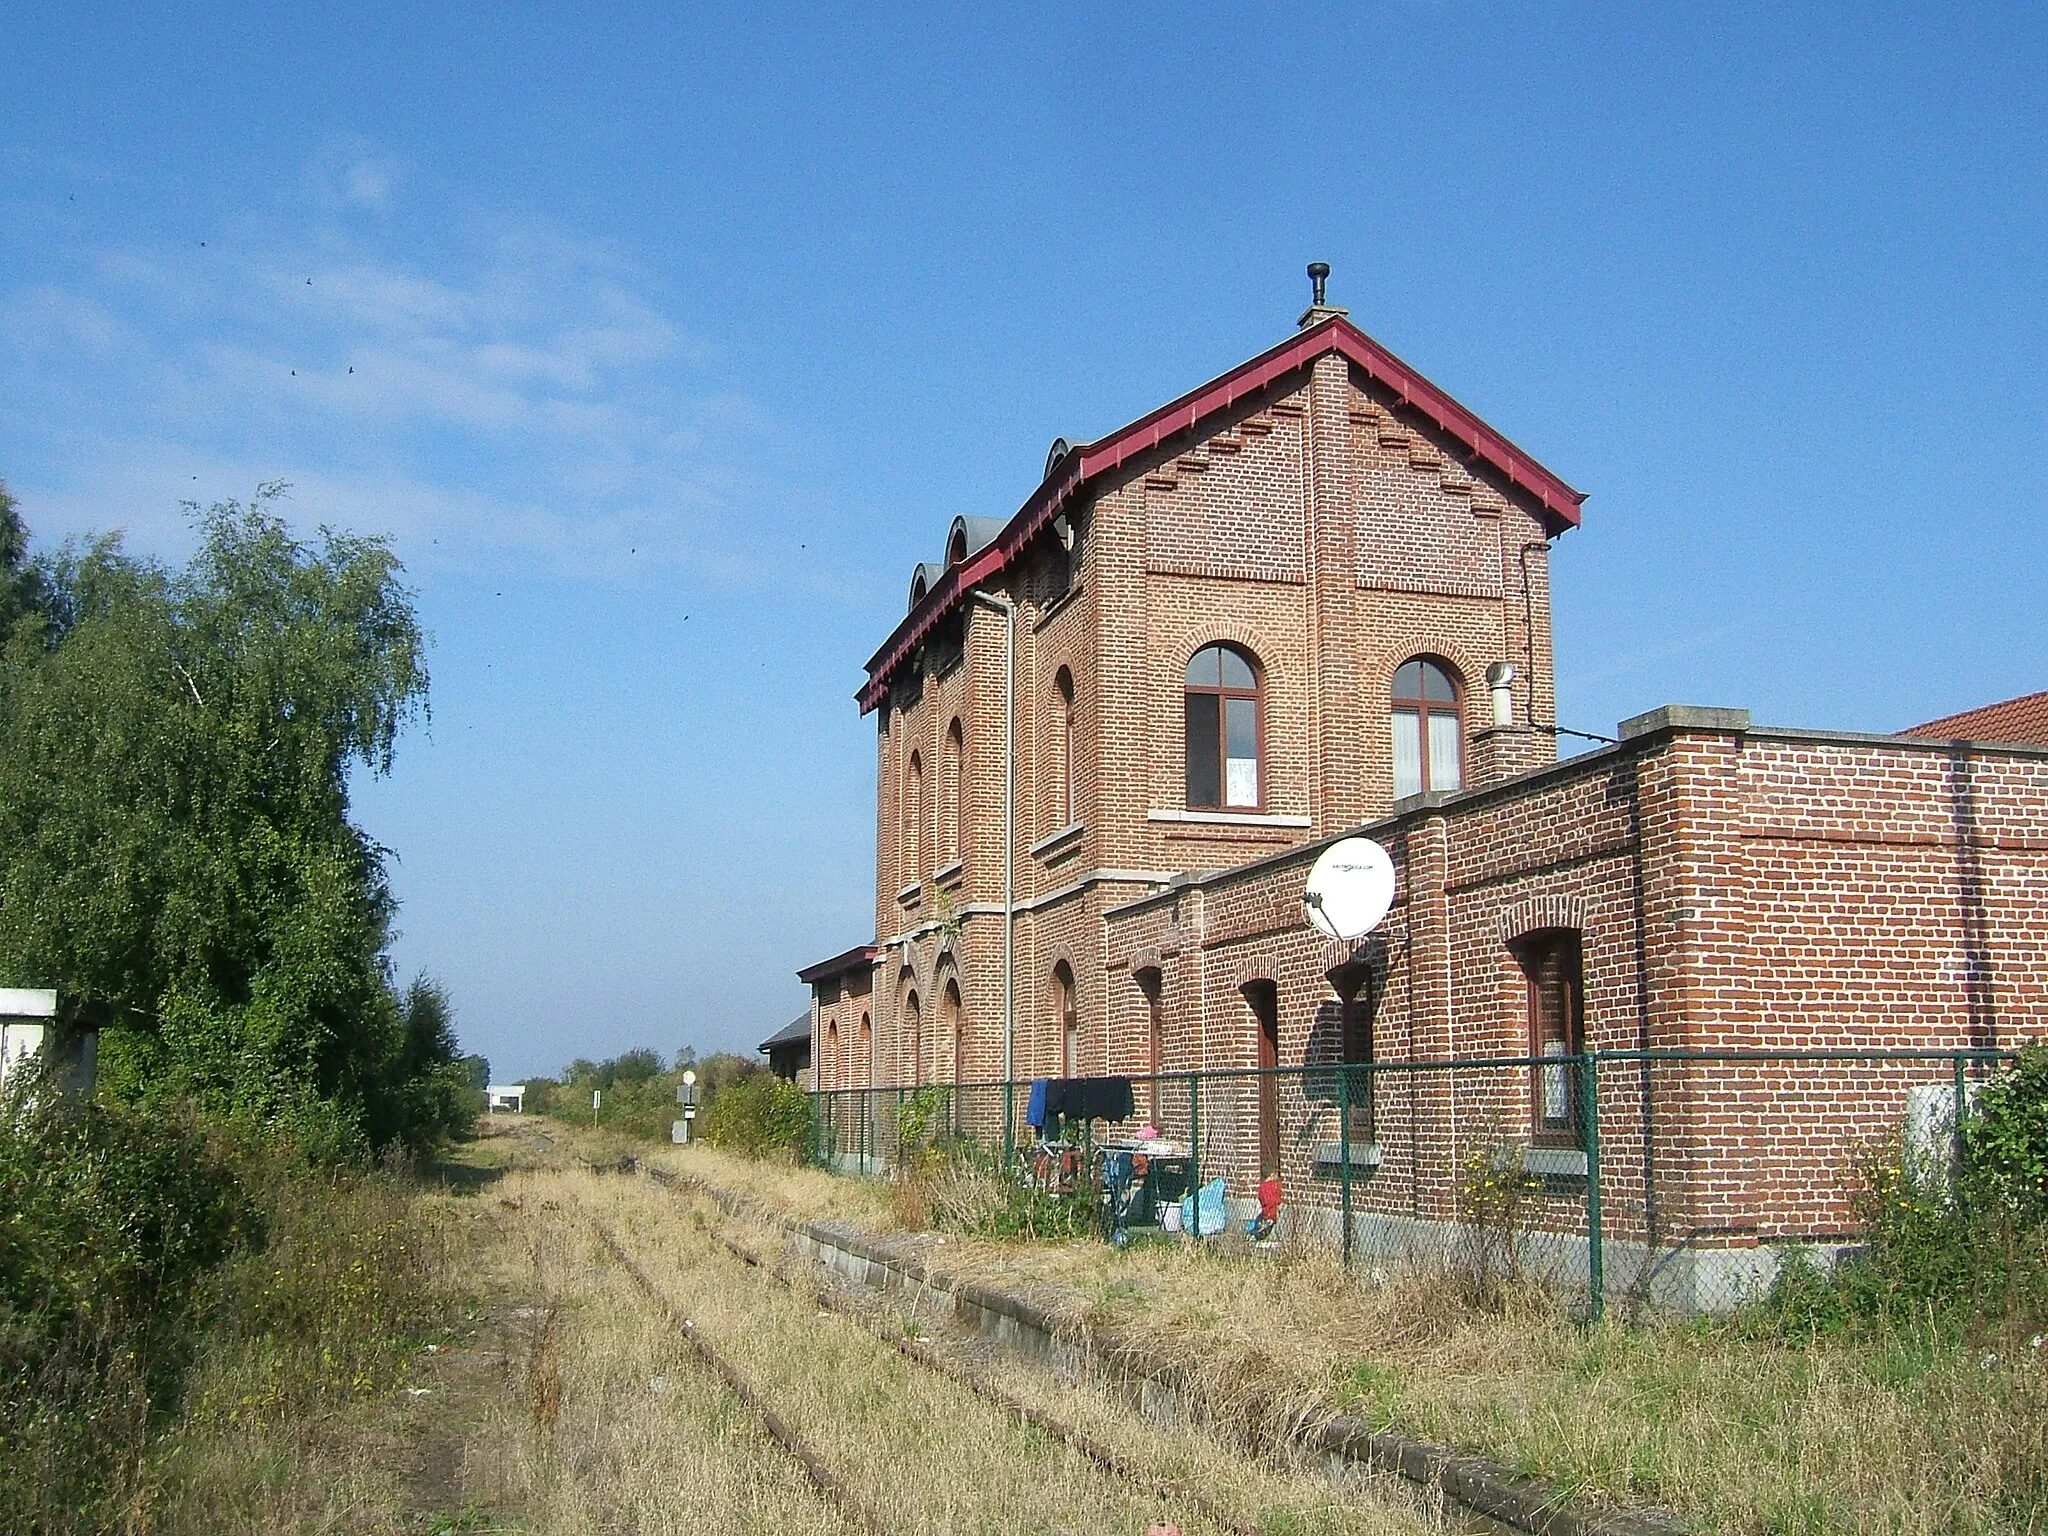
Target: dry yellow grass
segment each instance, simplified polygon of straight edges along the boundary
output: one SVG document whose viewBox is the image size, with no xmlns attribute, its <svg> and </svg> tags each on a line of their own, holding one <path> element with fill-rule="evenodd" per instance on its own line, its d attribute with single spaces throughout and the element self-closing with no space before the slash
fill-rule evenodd
<svg viewBox="0 0 2048 1536">
<path fill-rule="evenodd" d="M 1195 1512 L 1130 1487 L 1056 1441 L 880 1344 L 868 1331 L 750 1273 L 708 1241 L 685 1206 L 643 1181 L 613 1178 L 552 1197 L 566 1210 L 575 1203 L 616 1233 L 645 1271 L 859 1495 L 887 1512 L 891 1530 L 906 1533 L 1029 1531 L 1142 1532 L 1156 1519 L 1173 1518 L 1191 1531 L 1206 1528 Z M 1362 1483 L 1338 1491 L 1322 1483 L 1280 1501 L 1278 1513 L 1295 1530 L 1421 1532 L 1434 1525 L 1415 1505 Z M 1159 1457 L 1205 1479 L 1213 1493 L 1221 1481 L 1242 1490 L 1257 1478 L 1198 1436 L 1169 1448 L 1166 1435 L 1104 1399 L 1099 1424 L 1114 1424 L 1134 1454 Z M 577 1246 L 565 1228 L 560 1247 L 594 1263 L 593 1238 Z"/>
<path fill-rule="evenodd" d="M 1998 1359 L 1924 1331 L 1790 1341 L 1707 1321 L 1587 1329 L 1568 1322 L 1533 1289 L 1512 1294 L 1498 1315 L 1464 1307 L 1451 1287 L 1420 1276 L 1377 1286 L 1359 1283 L 1322 1250 L 1234 1256 L 1216 1250 L 1148 1245 L 1122 1252 L 1096 1242 L 1025 1244 L 923 1236 L 915 1244 L 936 1271 L 1019 1289 L 1140 1368 L 1167 1377 L 1254 1442 L 1338 1409 L 1481 1453 L 1600 1502 L 1665 1504 L 1706 1528 L 1759 1535 L 1782 1531 L 1994 1532 L 2036 1530 L 2048 1505 L 2048 1346 L 2003 1351 Z M 787 1214 L 817 1216 L 808 1181 L 709 1159 L 688 1148 L 672 1161 L 704 1182 L 767 1200 Z M 855 1193 L 830 1192 L 832 1214 L 891 1210 L 887 1187 L 836 1179 Z"/>
</svg>

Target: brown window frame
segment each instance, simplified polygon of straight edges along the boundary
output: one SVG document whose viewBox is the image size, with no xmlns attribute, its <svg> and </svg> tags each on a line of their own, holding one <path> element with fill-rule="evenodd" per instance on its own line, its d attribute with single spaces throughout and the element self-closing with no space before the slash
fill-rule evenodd
<svg viewBox="0 0 2048 1536">
<path fill-rule="evenodd" d="M 1055 965 L 1053 973 L 1054 999 L 1060 1027 L 1062 1078 L 1072 1078 L 1079 1075 L 1080 1049 L 1077 991 L 1073 970 L 1062 960 Z"/>
<path fill-rule="evenodd" d="M 1525 976 L 1528 1013 L 1527 1036 L 1531 1060 L 1546 1059 L 1546 1022 L 1553 1017 L 1563 1019 L 1564 1060 L 1559 1066 L 1531 1065 L 1529 1111 L 1532 1146 L 1583 1150 L 1585 1129 L 1576 1060 L 1585 1050 L 1583 935 L 1576 929 L 1552 928 L 1526 935 L 1516 943 L 1516 957 Z M 1560 1087 L 1564 1108 L 1562 1127 L 1549 1115 L 1547 1090 Z M 1546 963 L 1554 958 L 1557 966 L 1553 979 L 1545 976 Z M 1545 988 L 1555 985 L 1557 996 L 1546 997 Z"/>
<path fill-rule="evenodd" d="M 1420 783 L 1418 792 L 1428 793 L 1433 789 L 1430 750 L 1430 716 L 1447 714 L 1454 720 L 1458 754 L 1452 790 L 1465 785 L 1463 704 L 1466 691 L 1458 671 L 1440 657 L 1421 654 L 1406 658 L 1395 670 L 1389 689 L 1390 718 L 1407 712 L 1416 716 L 1418 732 L 1418 764 Z M 1418 695 L 1404 695 L 1394 691 L 1402 672 L 1411 664 L 1434 669 L 1446 680 L 1453 696 L 1449 701 L 1428 698 L 1426 681 Z M 1395 784 L 1395 798 L 1405 798 Z"/>
<path fill-rule="evenodd" d="M 1188 809 L 1259 814 L 1266 810 L 1267 769 L 1264 745 L 1266 718 L 1263 700 L 1264 672 L 1259 658 L 1243 647 L 1229 641 L 1210 641 L 1198 647 L 1189 657 L 1183 672 L 1183 749 L 1186 758 L 1188 742 L 1188 700 L 1199 696 L 1216 698 L 1216 769 L 1217 799 L 1211 804 L 1196 801 L 1191 761 L 1184 761 L 1184 798 Z M 1254 712 L 1254 763 L 1258 795 L 1251 805 L 1229 803 L 1228 703 L 1232 700 L 1251 700 Z M 1198 657 L 1213 649 L 1234 655 L 1247 666 L 1254 680 L 1251 688 L 1186 683 L 1185 674 Z"/>
<path fill-rule="evenodd" d="M 922 1006 L 918 993 L 914 987 L 905 992 L 904 1019 L 910 1052 L 909 1086 L 914 1087 L 920 1086 L 922 1081 Z"/>
<path fill-rule="evenodd" d="M 1352 1120 L 1350 1139 L 1352 1143 L 1376 1141 L 1375 1074 L 1369 1071 L 1352 1076 L 1353 1068 L 1372 1066 L 1376 1060 L 1375 1016 L 1371 979 L 1365 976 L 1339 995 L 1341 1068 L 1346 1072 Z"/>
</svg>

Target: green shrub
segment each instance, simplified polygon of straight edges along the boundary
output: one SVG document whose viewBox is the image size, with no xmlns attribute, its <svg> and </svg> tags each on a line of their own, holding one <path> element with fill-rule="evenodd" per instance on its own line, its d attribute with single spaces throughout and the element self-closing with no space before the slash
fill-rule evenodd
<svg viewBox="0 0 2048 1536">
<path fill-rule="evenodd" d="M 711 1144 L 754 1157 L 780 1155 L 800 1159 L 813 1142 L 811 1096 L 794 1083 L 764 1072 L 724 1086 L 704 1104 L 699 1120 L 700 1135 Z"/>
<path fill-rule="evenodd" d="M 77 1103 L 44 1090 L 32 1069 L 17 1069 L 0 1101 L 0 1462 L 0 1529 L 61 1531 L 97 1529 L 134 1492 L 153 1412 L 173 1402 L 202 1320 L 202 1280 L 242 1240 L 260 1236 L 261 1222 L 219 1141 L 188 1116 Z"/>
<path fill-rule="evenodd" d="M 1983 1197 L 2026 1227 L 2048 1223 L 2048 1042 L 2028 1043 L 2015 1062 L 1985 1083 L 1964 1126 L 1963 1142 L 1966 1167 Z"/>
</svg>

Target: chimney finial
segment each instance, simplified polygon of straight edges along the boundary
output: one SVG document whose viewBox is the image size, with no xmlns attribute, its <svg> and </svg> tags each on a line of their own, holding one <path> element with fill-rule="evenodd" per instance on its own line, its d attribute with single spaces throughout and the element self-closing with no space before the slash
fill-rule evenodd
<svg viewBox="0 0 2048 1536">
<path fill-rule="evenodd" d="M 1312 282 L 1313 306 L 1317 308 L 1325 307 L 1325 285 L 1331 269 L 1327 262 L 1317 261 L 1307 264 L 1307 274 Z"/>
</svg>

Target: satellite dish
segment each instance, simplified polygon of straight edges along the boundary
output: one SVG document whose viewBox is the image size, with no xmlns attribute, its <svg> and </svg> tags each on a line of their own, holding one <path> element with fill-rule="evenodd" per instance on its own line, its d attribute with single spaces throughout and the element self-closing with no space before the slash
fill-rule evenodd
<svg viewBox="0 0 2048 1536">
<path fill-rule="evenodd" d="M 1346 838 L 1328 847 L 1317 859 L 1309 875 L 1302 897 L 1311 925 L 1326 936 L 1347 942 L 1364 936 L 1381 924 L 1392 904 L 1396 877 L 1390 856 L 1378 843 L 1366 838 Z"/>
</svg>

